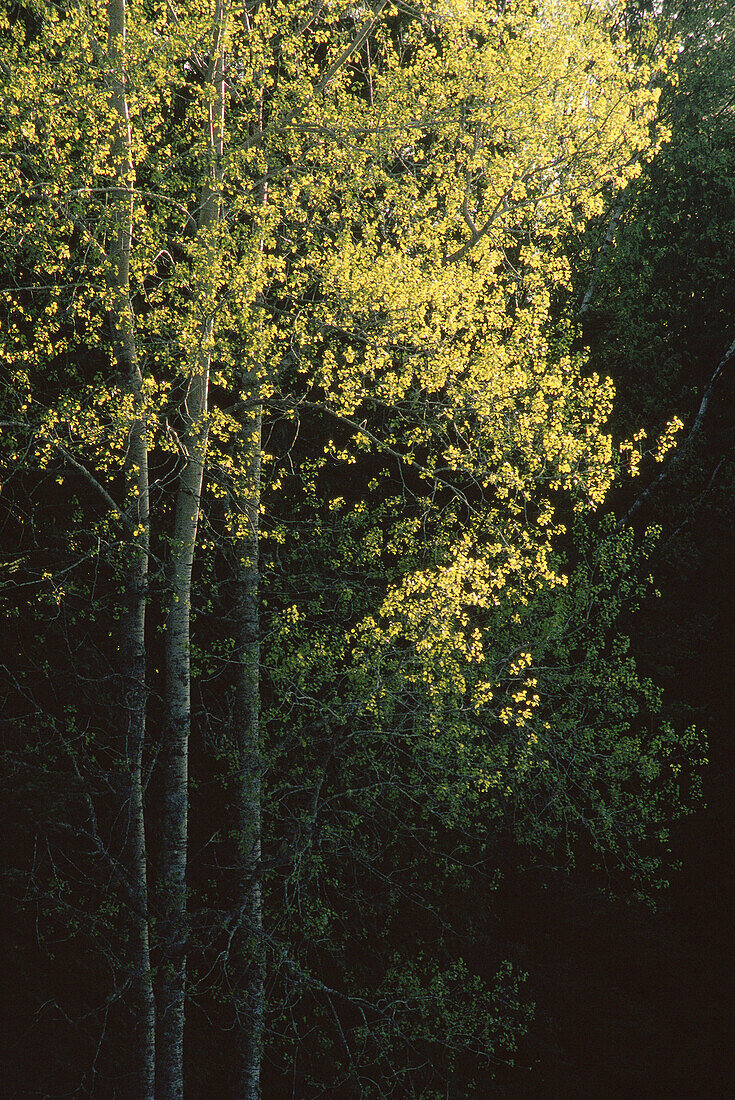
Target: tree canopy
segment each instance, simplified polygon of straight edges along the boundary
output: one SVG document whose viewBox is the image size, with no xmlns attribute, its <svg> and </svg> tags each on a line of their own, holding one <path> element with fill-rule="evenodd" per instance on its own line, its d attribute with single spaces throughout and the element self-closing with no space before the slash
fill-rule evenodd
<svg viewBox="0 0 735 1100">
<path fill-rule="evenodd" d="M 659 875 L 668 822 L 680 809 L 692 740 L 659 720 L 657 689 L 639 676 L 617 622 L 642 589 L 632 538 L 610 526 L 585 535 L 585 518 L 601 506 L 619 468 L 608 424 L 614 386 L 587 366 L 569 316 L 574 236 L 638 174 L 667 133 L 655 118 L 666 48 L 632 44 L 620 5 L 572 0 L 479 4 L 210 3 L 13 4 L 2 16 L 0 178 L 4 554 L 8 596 L 6 753 L 17 804 L 13 893 L 50 951 L 95 944 L 74 1014 L 83 1080 L 63 1083 L 92 1095 L 183 1096 L 216 1088 L 247 1098 L 292 1086 L 301 1095 L 440 1096 L 483 1088 L 522 1037 L 530 1013 L 520 970 L 505 955 L 488 913 L 504 868 L 542 859 L 645 890 Z M 184 1047 L 184 1021 L 200 1039 L 201 1058 Z"/>
</svg>

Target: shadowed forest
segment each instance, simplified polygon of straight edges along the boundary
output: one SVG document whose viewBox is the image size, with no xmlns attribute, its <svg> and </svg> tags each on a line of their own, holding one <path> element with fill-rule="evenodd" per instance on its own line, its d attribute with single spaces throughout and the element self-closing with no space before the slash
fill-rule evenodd
<svg viewBox="0 0 735 1100">
<path fill-rule="evenodd" d="M 237 1100 L 731 1097 L 735 1092 L 732 992 L 735 969 L 735 675 L 735 10 L 729 0 L 245 0 L 3 0 L 0 12 L 0 720 L 2 988 L 0 1100 L 88 1097 L 98 1100 Z"/>
</svg>

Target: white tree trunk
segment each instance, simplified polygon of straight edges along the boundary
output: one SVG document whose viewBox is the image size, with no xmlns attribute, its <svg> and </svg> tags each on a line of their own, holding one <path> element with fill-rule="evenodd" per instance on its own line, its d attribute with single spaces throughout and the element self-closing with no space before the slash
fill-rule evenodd
<svg viewBox="0 0 735 1100">
<path fill-rule="evenodd" d="M 148 449 L 143 395 L 130 290 L 130 261 L 135 177 L 125 75 L 125 43 L 126 21 L 125 0 L 108 0 L 108 46 L 110 97 L 114 129 L 113 158 L 117 188 L 112 195 L 116 229 L 110 246 L 113 344 L 121 381 L 133 399 L 133 419 L 129 430 L 125 464 L 126 491 L 133 497 L 126 513 L 133 526 L 124 575 L 124 612 L 120 628 L 121 699 L 117 709 L 121 753 L 125 763 L 120 816 L 124 824 L 122 862 L 130 886 L 132 934 L 129 951 L 133 982 L 136 1042 L 131 1057 L 140 1100 L 153 1100 L 155 1069 L 155 1013 L 150 958 L 146 840 L 143 803 L 142 756 L 146 730 L 146 659 L 145 630 L 148 572 L 149 516 Z"/>
<path fill-rule="evenodd" d="M 227 11 L 222 0 L 217 0 L 213 30 L 212 53 L 206 77 L 214 93 L 209 109 L 210 173 L 203 189 L 193 284 L 196 291 L 193 308 L 200 311 L 198 344 L 191 361 L 185 394 L 180 406 L 181 438 L 184 464 L 178 479 L 168 575 L 168 608 L 166 620 L 166 729 L 162 756 L 164 789 L 160 855 L 161 931 L 161 962 L 158 983 L 157 1097 L 161 1100 L 182 1100 L 184 1092 L 183 1066 L 186 980 L 187 920 L 186 881 L 188 821 L 188 747 L 191 724 L 191 674 L 190 651 L 191 579 L 197 536 L 207 446 L 209 377 L 214 334 L 214 313 L 218 286 L 217 259 L 221 204 L 220 194 L 225 113 L 224 35 Z"/>
<path fill-rule="evenodd" d="M 190 619 L 191 579 L 198 524 L 207 436 L 206 407 L 209 362 L 207 357 L 191 381 L 186 405 L 191 422 L 184 439 L 188 457 L 179 479 L 169 574 L 169 605 L 166 623 L 166 685 L 167 725 L 162 756 L 164 785 L 160 855 L 161 945 L 157 1001 L 158 1016 L 157 1093 L 159 1100 L 181 1100 L 183 1096 L 183 1045 L 186 972 L 186 880 L 188 817 L 188 743 L 191 723 L 190 684 Z"/>
</svg>

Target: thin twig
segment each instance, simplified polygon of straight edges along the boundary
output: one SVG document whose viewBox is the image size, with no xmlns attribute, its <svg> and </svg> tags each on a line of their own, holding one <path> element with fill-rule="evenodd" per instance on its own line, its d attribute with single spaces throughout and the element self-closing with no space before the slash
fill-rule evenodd
<svg viewBox="0 0 735 1100">
<path fill-rule="evenodd" d="M 735 356 L 735 339 L 720 360 L 705 389 L 693 424 L 684 442 L 674 450 L 670 459 L 656 478 L 636 499 L 618 523 L 616 530 L 628 525 L 647 500 L 667 480 L 689 452 L 701 430 L 715 388 L 722 377 L 726 368 Z"/>
</svg>

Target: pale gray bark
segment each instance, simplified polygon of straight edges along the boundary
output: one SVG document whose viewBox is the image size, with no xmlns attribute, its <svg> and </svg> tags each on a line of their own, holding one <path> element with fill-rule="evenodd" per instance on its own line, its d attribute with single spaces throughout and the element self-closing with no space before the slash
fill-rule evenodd
<svg viewBox="0 0 735 1100">
<path fill-rule="evenodd" d="M 145 642 L 144 636 L 147 581 L 147 546 L 138 546 L 131 554 L 131 567 L 126 579 L 127 609 L 122 625 L 123 639 L 121 647 L 122 669 L 127 685 L 123 715 L 127 715 L 126 746 L 128 788 L 127 799 L 127 859 L 135 904 L 132 914 L 134 928 L 132 946 L 135 971 L 136 1025 L 137 1041 L 133 1059 L 137 1066 L 138 1094 L 144 1100 L 152 1100 L 154 1093 L 155 1069 L 155 1008 L 152 982 L 149 931 L 146 837 L 144 817 L 142 759 L 146 725 Z M 141 524 L 146 523 L 147 515 L 141 506 L 137 516 Z M 135 454 L 135 442 L 131 439 L 131 452 Z M 146 536 L 140 536 L 139 542 L 147 541 Z"/>
<path fill-rule="evenodd" d="M 113 155 L 115 176 L 120 189 L 112 195 L 116 228 L 110 245 L 113 343 L 121 381 L 133 398 L 133 419 L 129 430 L 125 464 L 126 491 L 133 498 L 125 514 L 130 523 L 131 541 L 126 553 L 124 580 L 124 611 L 120 627 L 121 699 L 117 708 L 118 728 L 125 765 L 122 794 L 123 864 L 129 884 L 132 933 L 129 950 L 136 1023 L 136 1041 L 131 1060 L 140 1100 L 153 1100 L 155 1071 L 155 1013 L 150 958 L 146 840 L 143 801 L 142 756 L 146 730 L 146 667 L 145 624 L 148 576 L 149 520 L 148 450 L 143 393 L 130 291 L 130 257 L 132 242 L 134 171 L 125 71 L 126 0 L 108 0 L 108 74 L 114 129 Z"/>
<path fill-rule="evenodd" d="M 186 390 L 180 409 L 183 464 L 178 480 L 168 574 L 168 607 L 166 619 L 166 727 L 162 756 L 164 784 L 160 856 L 161 962 L 157 986 L 158 1034 L 156 1086 L 159 1100 L 182 1100 L 184 1092 L 183 1064 L 186 981 L 187 916 L 186 887 L 188 820 L 188 747 L 191 724 L 191 675 L 190 650 L 191 580 L 197 537 L 208 434 L 208 396 L 216 291 L 216 259 L 221 208 L 220 188 L 224 130 L 225 93 L 223 40 L 227 13 L 222 0 L 217 0 L 211 58 L 206 78 L 215 91 L 209 110 L 210 172 L 203 190 L 193 277 L 196 294 L 193 308 L 200 310 L 198 343 L 189 365 Z"/>
<path fill-rule="evenodd" d="M 200 347 L 181 409 L 183 427 L 180 436 L 185 461 L 178 480 L 168 574 L 168 603 L 165 638 L 166 684 L 166 728 L 162 753 L 163 795 L 160 857 L 161 953 L 157 997 L 158 1017 L 157 1094 L 161 1100 L 183 1098 L 183 1043 L 186 972 L 186 879 L 188 820 L 188 746 L 191 723 L 191 675 L 190 650 L 191 580 L 196 545 L 207 442 L 207 412 L 212 324 L 211 315 L 203 320 Z"/>
<path fill-rule="evenodd" d="M 160 858 L 160 939 L 161 955 L 158 976 L 157 1001 L 158 1016 L 157 1093 L 159 1100 L 181 1100 L 183 1096 L 183 1045 L 186 972 L 186 879 L 188 820 L 188 745 L 191 721 L 190 614 L 192 568 L 196 543 L 207 436 L 206 417 L 209 362 L 205 354 L 198 373 L 191 379 L 186 405 L 188 423 L 184 439 L 187 457 L 179 479 L 169 573 L 169 597 L 165 642 L 167 724 L 162 755 L 164 791 L 163 795 Z"/>
</svg>

